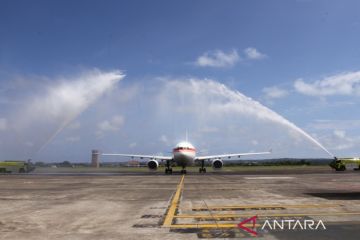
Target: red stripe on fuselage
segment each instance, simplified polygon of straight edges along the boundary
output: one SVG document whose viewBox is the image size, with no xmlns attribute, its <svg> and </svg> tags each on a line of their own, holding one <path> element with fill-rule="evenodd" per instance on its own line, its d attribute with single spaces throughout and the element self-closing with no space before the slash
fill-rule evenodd
<svg viewBox="0 0 360 240">
<path fill-rule="evenodd" d="M 197 150 L 193 149 L 175 149 L 174 148 L 173 153 L 178 152 L 194 152 Z"/>
</svg>

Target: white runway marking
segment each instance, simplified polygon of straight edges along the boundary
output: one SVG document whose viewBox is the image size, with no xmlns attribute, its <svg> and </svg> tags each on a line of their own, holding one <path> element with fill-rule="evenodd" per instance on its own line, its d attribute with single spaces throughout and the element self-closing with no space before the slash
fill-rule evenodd
<svg viewBox="0 0 360 240">
<path fill-rule="evenodd" d="M 264 180 L 271 179 L 292 179 L 295 177 L 281 176 L 272 176 L 274 177 L 268 176 L 270 177 L 245 177 L 245 179 L 254 180 L 259 180 L 266 179 Z"/>
</svg>

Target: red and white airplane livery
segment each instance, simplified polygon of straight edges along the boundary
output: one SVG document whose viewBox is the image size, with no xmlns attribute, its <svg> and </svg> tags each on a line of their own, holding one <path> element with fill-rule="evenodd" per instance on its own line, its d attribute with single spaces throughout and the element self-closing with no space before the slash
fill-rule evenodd
<svg viewBox="0 0 360 240">
<path fill-rule="evenodd" d="M 173 156 L 163 156 L 145 155 L 123 154 L 103 154 L 101 155 L 123 156 L 127 157 L 145 159 L 149 159 L 147 163 L 148 168 L 152 170 L 156 170 L 159 166 L 159 161 L 166 161 L 166 165 L 165 174 L 172 174 L 172 163 L 176 163 L 176 165 L 182 167 L 181 173 L 186 173 L 186 167 L 192 165 L 196 162 L 198 162 L 202 165 L 199 169 L 200 173 L 206 173 L 205 161 L 209 161 L 214 169 L 221 169 L 223 166 L 223 158 L 229 158 L 235 157 L 239 158 L 242 156 L 256 155 L 265 154 L 270 154 L 272 151 L 266 152 L 237 153 L 233 154 L 212 155 L 206 156 L 196 156 L 196 149 L 189 141 L 184 141 L 177 144 L 173 150 Z"/>
</svg>

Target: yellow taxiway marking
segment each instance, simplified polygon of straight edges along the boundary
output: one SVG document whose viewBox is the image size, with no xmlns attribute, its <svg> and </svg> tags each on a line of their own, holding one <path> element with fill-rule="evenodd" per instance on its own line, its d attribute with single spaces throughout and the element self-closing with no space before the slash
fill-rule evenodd
<svg viewBox="0 0 360 240">
<path fill-rule="evenodd" d="M 263 208 L 320 208 L 337 207 L 340 205 L 338 204 L 300 204 L 288 205 L 284 204 L 280 205 L 279 204 L 275 205 L 247 205 L 219 206 L 198 207 L 196 207 L 190 208 L 194 211 L 205 210 L 209 210 L 226 209 L 244 209 Z"/>
<path fill-rule="evenodd" d="M 172 226 L 172 222 L 176 213 L 176 211 L 178 207 L 182 190 L 183 188 L 183 184 L 185 176 L 186 175 L 182 175 L 182 177 L 179 184 L 178 183 L 177 189 L 174 196 L 173 197 L 167 212 L 163 225 L 165 227 L 170 227 Z"/>
<path fill-rule="evenodd" d="M 220 223 L 216 224 L 175 224 L 168 227 L 173 228 L 179 228 L 183 229 L 190 228 L 238 228 L 238 224 L 232 223 Z M 251 228 L 253 227 L 253 224 L 243 224 L 242 226 L 246 227 Z M 259 224 L 255 224 L 254 226 L 258 227 L 262 225 Z"/>
<path fill-rule="evenodd" d="M 336 212 L 330 213 L 332 212 L 328 212 L 324 213 L 285 213 L 265 214 L 231 214 L 211 215 L 204 214 L 200 215 L 187 215 L 189 214 L 177 215 L 173 217 L 176 218 L 191 218 L 195 219 L 204 218 L 208 219 L 219 218 L 231 218 L 250 217 L 255 215 L 258 217 L 287 217 L 292 216 L 290 217 L 303 216 L 331 216 L 352 215 L 360 215 L 360 212 Z"/>
<path fill-rule="evenodd" d="M 195 224 L 173 224 L 173 219 L 199 219 L 203 218 L 208 219 L 235 218 L 246 217 L 250 217 L 255 215 L 259 217 L 275 217 L 318 216 L 329 216 L 352 215 L 360 215 L 360 212 L 338 212 L 330 213 L 332 212 L 322 213 L 289 213 L 267 214 L 226 214 L 208 215 L 204 214 L 200 215 L 190 215 L 188 214 L 176 215 L 179 206 L 181 194 L 183 190 L 184 185 L 184 181 L 185 175 L 182 175 L 181 179 L 178 185 L 175 193 L 172 199 L 165 217 L 163 225 L 164 227 L 184 229 L 189 228 L 237 228 L 239 224 L 235 223 L 217 223 L 213 224 L 209 223 Z M 254 208 L 321 208 L 341 206 L 338 204 L 319 204 L 315 205 L 307 204 L 302 205 L 252 205 L 230 206 L 212 206 L 205 208 L 191 208 L 194 210 L 198 209 L 203 210 L 201 209 L 209 210 L 239 208 L 248 209 L 250 210 Z M 253 227 L 253 224 L 244 224 L 241 226 L 249 227 Z M 255 226 L 259 227 L 259 224 L 255 224 Z"/>
</svg>

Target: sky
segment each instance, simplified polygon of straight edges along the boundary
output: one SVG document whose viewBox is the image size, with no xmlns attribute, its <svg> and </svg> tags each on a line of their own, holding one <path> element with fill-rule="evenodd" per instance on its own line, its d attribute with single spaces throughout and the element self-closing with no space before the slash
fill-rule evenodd
<svg viewBox="0 0 360 240">
<path fill-rule="evenodd" d="M 308 0 L 286 1 L 74 1 L 14 1 L 0 0 L 0 160 L 29 159 L 51 162 L 69 160 L 74 162 L 89 161 L 91 149 L 114 153 L 170 154 L 172 147 L 189 132 L 189 139 L 202 154 L 274 150 L 270 157 L 330 157 L 313 139 L 337 156 L 359 156 L 360 132 L 360 33 L 360 3 L 356 1 L 314 1 Z M 110 157 L 102 161 L 116 161 L 120 159 Z"/>
</svg>

